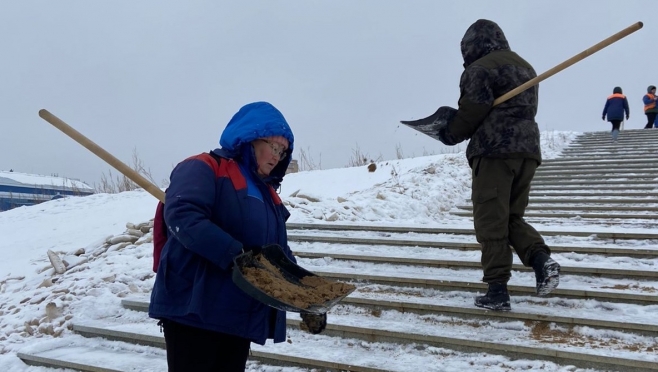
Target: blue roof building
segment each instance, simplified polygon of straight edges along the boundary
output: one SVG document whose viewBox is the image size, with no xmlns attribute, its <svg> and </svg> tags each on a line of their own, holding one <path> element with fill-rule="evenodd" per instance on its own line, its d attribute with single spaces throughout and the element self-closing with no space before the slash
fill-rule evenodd
<svg viewBox="0 0 658 372">
<path fill-rule="evenodd" d="M 85 183 L 80 181 L 59 177 L 45 176 L 9 171 L 0 171 L 0 211 L 8 210 L 16 207 L 34 205 L 42 202 L 67 196 L 82 196 L 94 194 L 94 189 Z"/>
</svg>

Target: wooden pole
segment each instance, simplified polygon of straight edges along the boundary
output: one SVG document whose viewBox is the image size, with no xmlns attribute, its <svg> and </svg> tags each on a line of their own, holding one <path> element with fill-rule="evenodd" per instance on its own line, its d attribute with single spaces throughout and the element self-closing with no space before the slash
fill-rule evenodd
<svg viewBox="0 0 658 372">
<path fill-rule="evenodd" d="M 39 116 L 73 139 L 96 155 L 151 194 L 163 203 L 165 202 L 165 193 L 158 187 L 131 168 L 85 136 L 45 109 L 39 110 Z"/>
<path fill-rule="evenodd" d="M 642 28 L 644 23 L 638 22 L 611 36 L 556 66 L 501 96 L 494 100 L 493 106 L 499 105 L 529 88 L 580 61 L 600 50 Z"/>
</svg>

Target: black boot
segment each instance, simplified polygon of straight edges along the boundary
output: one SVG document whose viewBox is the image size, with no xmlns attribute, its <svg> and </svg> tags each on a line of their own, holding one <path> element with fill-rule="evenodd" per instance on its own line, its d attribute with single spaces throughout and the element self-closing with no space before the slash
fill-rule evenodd
<svg viewBox="0 0 658 372">
<path fill-rule="evenodd" d="M 560 265 L 547 254 L 543 252 L 534 255 L 531 261 L 532 266 L 535 272 L 536 280 L 536 289 L 537 295 L 542 296 L 546 295 L 553 291 L 559 284 L 559 277 Z"/>
<path fill-rule="evenodd" d="M 510 301 L 510 297 L 508 292 L 506 283 L 489 283 L 486 295 L 476 297 L 475 302 L 475 306 L 489 309 L 497 311 L 511 311 Z"/>
</svg>

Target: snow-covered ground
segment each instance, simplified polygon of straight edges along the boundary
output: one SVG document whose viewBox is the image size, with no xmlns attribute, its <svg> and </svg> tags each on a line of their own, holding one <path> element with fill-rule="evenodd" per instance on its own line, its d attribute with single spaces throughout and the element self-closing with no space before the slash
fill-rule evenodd
<svg viewBox="0 0 658 372">
<path fill-rule="evenodd" d="M 143 323 L 146 315 L 121 308 L 121 298 L 147 298 L 153 283 L 151 234 L 138 238 L 126 238 L 126 224 L 136 227 L 152 219 L 156 204 L 155 198 L 146 192 L 139 190 L 117 194 L 97 194 L 85 197 L 68 197 L 29 207 L 23 207 L 0 213 L 0 371 L 24 372 L 51 371 L 43 367 L 28 367 L 16 357 L 16 352 L 60 345 L 87 345 L 104 342 L 96 339 L 83 339 L 70 330 L 72 322 L 123 320 L 148 333 L 159 332 L 153 323 Z M 378 162 L 376 171 L 370 173 L 366 167 L 333 169 L 289 174 L 284 180 L 281 195 L 293 215 L 288 222 L 361 223 L 395 225 L 451 226 L 469 229 L 473 226 L 467 219 L 451 216 L 448 212 L 470 196 L 470 171 L 463 153 L 458 153 Z M 374 358 L 386 357 L 391 368 L 422 370 L 429 362 L 422 354 L 451 353 L 450 361 L 446 360 L 445 370 L 504 371 L 518 365 L 520 369 L 567 370 L 552 363 L 526 360 L 512 361 L 503 357 L 481 354 L 465 354 L 432 348 L 422 351 L 407 345 L 389 351 L 385 345 L 368 344 Z M 520 310 L 533 309 L 537 312 L 557 311 L 566 316 L 626 320 L 640 323 L 656 315 L 657 307 L 617 304 L 603 308 L 595 301 L 587 304 L 569 300 L 539 300 L 530 296 L 519 296 L 515 306 Z M 597 257 L 572 253 L 558 255 L 564 266 L 592 266 L 634 270 L 656 270 L 657 260 L 618 258 L 601 263 Z M 446 269 L 360 263 L 355 268 L 361 274 L 403 276 L 412 273 L 418 277 L 441 278 Z M 435 299 L 442 298 L 442 303 L 457 306 L 472 306 L 472 298 L 463 294 L 411 288 L 402 296 L 407 301 L 436 303 Z M 543 132 L 542 147 L 545 159 L 554 157 L 578 134 L 572 132 Z M 339 305 L 330 315 L 336 324 L 366 324 L 373 321 L 348 305 Z M 423 251 L 426 259 L 449 259 L 479 262 L 477 251 L 450 252 L 409 247 L 406 251 Z M 368 254 L 368 250 L 377 250 L 379 255 L 395 257 L 401 249 L 372 246 L 342 245 L 333 252 L 348 254 Z M 609 285 L 603 277 L 582 281 L 564 280 L 564 288 L 580 289 L 603 288 Z M 378 326 L 393 329 L 416 315 L 387 312 Z M 57 253 L 70 265 L 66 273 L 55 275 L 46 253 L 49 249 Z M 288 337 L 310 343 L 336 344 L 334 338 L 312 336 L 292 330 Z M 328 251 L 327 244 L 291 242 L 292 250 L 302 252 Z M 441 316 L 423 318 L 429 325 L 425 332 L 440 334 L 444 331 Z M 319 272 L 330 259 L 301 258 L 299 263 Z M 356 297 L 367 298 L 376 292 L 387 293 L 386 285 L 374 285 L 354 293 Z M 656 248 L 656 242 L 634 242 L 619 242 L 619 247 Z M 532 283 L 531 273 L 514 273 L 513 284 Z M 297 368 L 269 369 L 250 361 L 249 371 L 273 370 L 291 372 L 301 370 Z M 603 336 L 595 329 L 580 332 L 593 337 L 630 337 L 613 332 Z M 153 354 L 162 359 L 165 352 L 134 345 L 134 351 Z M 477 281 L 480 274 L 477 270 L 463 270 L 464 280 Z M 485 327 L 464 337 L 487 339 L 489 330 Z M 550 244 L 577 244 L 563 237 L 546 237 Z M 350 356 L 335 345 L 334 360 L 349 360 Z M 627 341 L 639 345 L 655 343 L 650 337 L 638 337 Z M 516 330 L 511 329 L 509 343 L 529 343 L 520 335 L 514 340 Z M 406 235 L 400 239 L 424 239 L 422 234 Z M 108 361 L 107 368 L 120 367 L 121 361 Z M 354 263 L 344 267 L 345 272 L 355 271 Z M 292 351 L 301 343 L 285 344 Z M 587 244 L 589 238 L 580 238 L 579 245 Z M 340 270 L 340 264 L 332 264 L 332 270 Z M 634 282 L 629 278 L 626 283 L 632 288 Z M 446 278 L 455 279 L 453 270 Z M 116 244 L 105 244 L 111 237 Z M 466 238 L 453 235 L 455 241 Z M 365 231 L 362 237 L 373 236 Z"/>
</svg>

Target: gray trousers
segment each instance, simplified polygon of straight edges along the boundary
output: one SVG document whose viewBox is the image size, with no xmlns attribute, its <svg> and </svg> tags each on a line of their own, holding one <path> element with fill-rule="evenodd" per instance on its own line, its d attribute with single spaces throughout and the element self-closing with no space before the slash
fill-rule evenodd
<svg viewBox="0 0 658 372">
<path fill-rule="evenodd" d="M 482 157 L 473 159 L 472 166 L 472 197 L 474 224 L 477 240 L 480 244 L 482 252 L 481 261 L 484 276 L 482 280 L 487 283 L 498 282 L 505 283 L 510 279 L 513 259 L 511 245 L 525 266 L 530 266 L 533 255 L 541 250 L 550 255 L 550 250 L 539 233 L 523 219 L 528 202 L 530 185 L 538 165 L 537 160 L 521 158 L 503 159 Z"/>
</svg>

